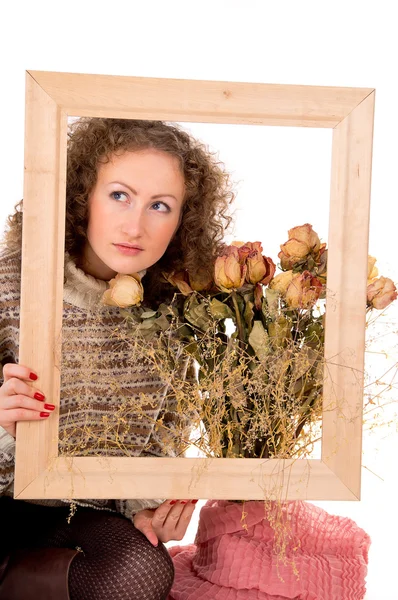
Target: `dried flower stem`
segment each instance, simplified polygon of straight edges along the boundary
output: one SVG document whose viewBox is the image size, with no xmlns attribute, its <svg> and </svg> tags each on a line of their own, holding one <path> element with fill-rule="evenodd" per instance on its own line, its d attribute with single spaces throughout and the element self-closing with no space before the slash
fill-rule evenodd
<svg viewBox="0 0 398 600">
<path fill-rule="evenodd" d="M 244 338 L 243 329 L 240 311 L 239 306 L 237 300 L 237 295 L 235 291 L 232 291 L 232 299 L 235 311 L 236 318 L 236 322 L 238 333 L 239 340 L 243 343 L 245 341 Z"/>
</svg>

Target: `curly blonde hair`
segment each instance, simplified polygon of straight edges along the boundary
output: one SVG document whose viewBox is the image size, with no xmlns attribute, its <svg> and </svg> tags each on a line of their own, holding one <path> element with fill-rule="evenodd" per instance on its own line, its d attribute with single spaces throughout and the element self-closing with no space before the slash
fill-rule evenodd
<svg viewBox="0 0 398 600">
<path fill-rule="evenodd" d="M 113 154 L 152 148 L 166 152 L 177 158 L 184 177 L 186 191 L 184 200 L 181 224 L 165 253 L 157 263 L 148 269 L 145 279 L 145 299 L 154 305 L 171 296 L 172 290 L 160 273 L 185 270 L 194 273 L 201 269 L 210 274 L 215 256 L 221 252 L 224 245 L 223 238 L 232 221 L 229 208 L 234 198 L 229 175 L 213 153 L 204 145 L 177 125 L 158 121 L 84 117 L 69 125 L 68 140 L 65 249 L 77 263 L 81 257 L 87 239 L 88 213 L 88 197 L 96 182 L 99 165 L 110 160 Z M 6 247 L 14 251 L 21 247 L 23 201 L 16 206 L 14 214 L 9 217 L 5 238 Z"/>
</svg>

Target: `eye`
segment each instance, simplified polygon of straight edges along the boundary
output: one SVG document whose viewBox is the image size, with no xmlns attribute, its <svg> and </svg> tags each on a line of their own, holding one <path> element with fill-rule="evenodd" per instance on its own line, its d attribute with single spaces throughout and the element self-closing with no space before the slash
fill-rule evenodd
<svg viewBox="0 0 398 600">
<path fill-rule="evenodd" d="M 123 200 L 123 198 L 121 197 L 127 198 L 127 194 L 121 191 L 115 191 L 110 194 L 110 195 L 114 200 L 119 201 Z"/>
<path fill-rule="evenodd" d="M 160 210 L 155 208 L 156 212 L 170 212 L 170 207 L 166 204 L 163 202 L 156 202 L 151 206 L 154 207 L 158 207 L 162 206 L 163 208 L 163 210 Z"/>
</svg>

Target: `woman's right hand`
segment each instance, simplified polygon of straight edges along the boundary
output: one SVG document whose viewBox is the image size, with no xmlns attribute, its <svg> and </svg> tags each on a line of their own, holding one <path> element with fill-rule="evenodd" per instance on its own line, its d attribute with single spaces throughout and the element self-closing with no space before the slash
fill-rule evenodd
<svg viewBox="0 0 398 600">
<path fill-rule="evenodd" d="M 15 438 L 16 434 L 16 422 L 23 421 L 41 420 L 47 418 L 54 409 L 54 405 L 45 403 L 45 397 L 43 393 L 29 385 L 27 381 L 35 381 L 39 378 L 32 370 L 22 365 L 7 363 L 3 368 L 4 383 L 0 388 L 0 425 L 10 434 Z"/>
</svg>

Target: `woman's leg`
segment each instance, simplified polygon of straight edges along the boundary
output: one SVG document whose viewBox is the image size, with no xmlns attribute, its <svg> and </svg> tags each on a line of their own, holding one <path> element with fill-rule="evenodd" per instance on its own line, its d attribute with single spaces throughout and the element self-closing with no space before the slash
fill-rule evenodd
<svg viewBox="0 0 398 600">
<path fill-rule="evenodd" d="M 120 516 L 109 513 L 99 515 L 97 511 L 78 509 L 71 522 L 75 546 L 82 549 L 72 562 L 69 573 L 69 587 L 71 600 L 163 600 L 167 598 L 174 579 L 174 569 L 172 561 L 165 547 L 160 543 L 156 549 L 130 521 Z"/>
<path fill-rule="evenodd" d="M 27 557 L 29 567 L 32 572 L 32 560 L 42 566 L 37 549 L 65 549 L 63 570 L 59 559 L 54 561 L 60 575 L 65 574 L 69 567 L 69 591 L 71 600 L 165 600 L 171 588 L 174 576 L 174 570 L 172 562 L 165 547 L 161 544 L 155 549 L 130 521 L 119 515 L 103 511 L 78 507 L 76 513 L 68 525 L 67 519 L 69 508 L 54 508 L 39 506 L 20 501 L 0 498 L 0 522 L 6 535 L 1 539 L 8 540 L 8 553 L 14 560 L 21 556 L 18 549 L 23 548 L 23 569 Z M 5 577 L 21 571 L 18 565 L 12 570 L 7 567 Z M 30 553 L 25 548 L 36 549 Z M 0 584 L 0 600 L 1 596 L 2 584 Z"/>
</svg>

